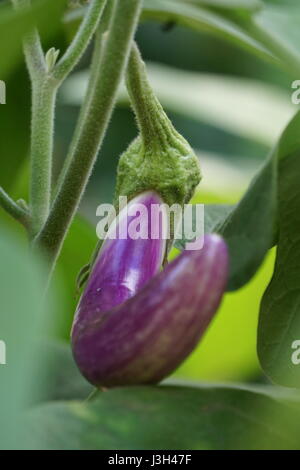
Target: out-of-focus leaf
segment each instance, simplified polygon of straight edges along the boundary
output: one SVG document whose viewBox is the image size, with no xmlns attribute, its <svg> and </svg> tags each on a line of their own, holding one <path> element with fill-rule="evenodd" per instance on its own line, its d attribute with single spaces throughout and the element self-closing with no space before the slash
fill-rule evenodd
<svg viewBox="0 0 300 470">
<path fill-rule="evenodd" d="M 20 429 L 20 421 L 21 413 L 28 404 L 34 402 L 38 395 L 42 384 L 36 375 L 38 354 L 35 341 L 41 332 L 41 328 L 47 313 L 40 310 L 43 295 L 42 272 L 40 265 L 32 256 L 29 260 L 28 248 L 21 247 L 12 234 L 1 228 L 0 247 L 0 296 L 1 300 L 0 313 L 0 340 L 4 342 L 6 349 L 6 365 L 0 365 L 0 449 L 22 448 L 23 444 Z M 4 362 L 3 355 L 0 359 L 0 363 Z"/>
<path fill-rule="evenodd" d="M 234 1 L 223 2 L 223 8 L 221 2 L 216 0 L 212 2 L 208 0 L 204 2 L 184 0 L 146 0 L 144 3 L 142 19 L 152 19 L 167 22 L 172 21 L 197 31 L 205 32 L 216 35 L 233 43 L 259 56 L 272 61 L 273 57 L 266 48 L 263 47 L 239 26 L 218 11 L 218 7 L 226 10 L 232 8 L 241 9 L 248 12 L 253 12 L 257 10 L 258 2 Z M 65 16 L 65 23 L 77 23 L 82 17 L 84 13 L 84 9 L 79 9 L 78 11 L 72 12 Z M 209 4 L 217 10 L 207 8 Z"/>
<path fill-rule="evenodd" d="M 255 391 L 237 388 L 215 387 L 203 387 L 195 388 L 162 386 L 163 387 L 135 387 L 112 390 L 102 393 L 90 402 L 60 402 L 43 405 L 32 411 L 28 419 L 27 429 L 28 438 L 26 443 L 29 448 L 40 449 L 113 449 L 132 449 L 136 450 L 159 449 L 191 450 L 198 449 L 299 449 L 299 404 L 287 404 L 280 391 L 278 400 L 274 400 L 274 392 L 270 395 L 265 387 L 260 393 L 258 387 Z"/>
<path fill-rule="evenodd" d="M 174 0 L 148 0 L 144 3 L 143 18 L 148 19 L 155 19 L 161 21 L 175 21 L 182 25 L 198 31 L 207 32 L 221 37 L 232 42 L 236 45 L 245 49 L 261 57 L 267 58 L 269 60 L 273 60 L 273 57 L 266 49 L 253 39 L 236 24 L 228 19 L 219 12 L 212 11 L 191 3 Z"/>
<path fill-rule="evenodd" d="M 185 2 L 212 8 L 217 8 L 235 10 L 244 10 L 250 12 L 256 11 L 262 8 L 263 4 L 260 0 L 182 0 Z"/>
<path fill-rule="evenodd" d="M 255 21 L 265 32 L 269 32 L 273 35 L 275 40 L 282 43 L 286 47 L 288 47 L 296 53 L 299 53 L 299 48 L 300 34 L 298 25 L 300 20 L 300 5 L 298 1 L 293 5 L 288 5 L 287 2 L 279 2 L 279 4 L 273 5 L 266 5 L 255 17 Z"/>
<path fill-rule="evenodd" d="M 271 156 L 261 170 L 253 180 L 245 194 L 239 203 L 233 207 L 223 206 L 218 206 L 218 208 L 208 209 L 205 222 L 208 230 L 219 233 L 225 238 L 229 249 L 230 259 L 230 273 L 229 277 L 228 290 L 234 290 L 238 289 L 248 282 L 253 276 L 261 264 L 268 250 L 272 245 L 274 237 L 274 230 L 276 213 L 277 175 L 277 160 Z M 177 247 L 183 249 L 185 245 L 185 240 L 177 241 Z"/>
<path fill-rule="evenodd" d="M 299 211 L 300 203 L 297 202 L 298 174 L 292 163 L 287 173 L 286 168 L 291 161 L 291 155 L 299 146 L 299 130 L 300 113 L 297 113 L 285 130 L 279 142 L 276 146 L 265 164 L 251 183 L 243 198 L 229 214 L 222 224 L 217 227 L 217 232 L 223 236 L 228 244 L 230 256 L 230 269 L 229 290 L 235 290 L 247 283 L 255 273 L 262 262 L 268 250 L 273 244 L 277 234 L 277 216 L 278 206 L 282 205 L 282 199 L 286 202 L 288 192 L 292 202 L 289 206 L 279 210 L 283 211 L 282 215 L 279 214 L 279 231 L 283 240 L 290 248 L 292 238 L 291 231 L 297 236 L 298 225 L 293 221 L 288 229 L 284 227 L 286 216 L 290 217 L 290 211 Z M 292 309 L 285 312 L 286 318 L 295 313 L 295 303 Z M 292 176 L 296 177 L 293 186 L 289 183 Z M 284 280 L 281 276 L 283 289 L 287 291 Z M 294 266 L 293 277 L 297 276 L 297 270 Z M 282 319 L 279 328 L 282 333 Z M 280 187 L 277 193 L 278 179 Z M 288 185 L 287 189 L 283 190 L 284 185 Z M 276 294 L 279 295 L 277 283 Z M 280 162 L 280 168 L 278 172 L 278 162 Z M 278 266 L 282 264 L 279 258 Z M 287 253 L 286 246 L 283 251 Z M 284 269 L 288 269 L 284 263 Z M 283 159 L 288 160 L 281 163 Z M 283 164 L 285 169 L 281 168 Z"/>
<path fill-rule="evenodd" d="M 32 8 L 24 8 L 23 10 L 15 11 L 12 6 L 5 5 L 0 6 L 0 61 L 1 79 L 6 78 L 8 74 L 18 61 L 21 56 L 21 45 L 23 36 L 35 25 L 37 25 L 44 38 L 53 33 L 58 26 L 58 22 L 65 4 L 64 0 L 35 0 L 32 4 Z"/>
<path fill-rule="evenodd" d="M 226 219 L 228 219 L 229 215 L 234 209 L 235 205 L 219 204 L 209 204 L 204 206 L 204 233 L 210 233 L 219 232 L 220 228 Z M 180 250 L 184 250 L 186 243 L 191 240 L 187 240 L 184 238 L 180 238 L 182 239 L 175 240 L 175 247 Z M 197 238 L 202 234 L 202 230 L 196 234 L 195 238 Z M 186 232 L 189 233 L 189 227 L 186 227 Z M 201 229 L 199 226 L 199 230 Z"/>
<path fill-rule="evenodd" d="M 261 363 L 265 371 L 272 379 L 281 384 L 300 388 L 300 365 L 292 361 L 292 356 L 295 351 L 292 346 L 294 342 L 300 340 L 300 205 L 299 177 L 300 171 L 299 131 L 300 125 L 300 113 L 298 113 L 287 129 L 277 149 L 277 157 L 279 161 L 279 184 L 278 193 L 279 205 L 278 212 L 279 236 L 277 256 L 274 274 L 269 286 L 266 291 L 262 301 L 258 334 L 258 351 Z"/>
<path fill-rule="evenodd" d="M 30 87 L 27 70 L 25 70 L 25 63 L 11 73 L 8 80 L 6 80 L 7 98 L 6 104 L 0 106 L 0 131 L 1 133 L 0 146 L 1 164 L 1 168 L 0 183 L 6 191 L 11 192 L 15 183 L 16 178 L 29 151 L 30 131 Z M 0 43 L 0 53 L 2 47 Z"/>
<path fill-rule="evenodd" d="M 40 351 L 42 362 L 47 364 L 46 379 L 48 385 L 39 399 L 43 401 L 70 400 L 86 400 L 93 390 L 93 386 L 88 383 L 80 373 L 72 357 L 71 348 L 69 343 L 52 340 L 50 340 L 41 346 Z"/>
<path fill-rule="evenodd" d="M 251 279 L 261 264 L 268 250 L 272 246 L 274 238 L 275 225 L 277 205 L 276 197 L 277 191 L 277 163 L 275 158 L 270 158 L 252 182 L 243 198 L 237 206 L 229 214 L 222 224 L 217 227 L 217 231 L 225 238 L 229 249 L 230 259 L 230 276 L 228 290 L 234 290 L 239 289 Z"/>
<path fill-rule="evenodd" d="M 207 205 L 205 208 L 205 232 L 210 233 L 218 231 L 218 227 L 222 225 L 226 219 L 235 207 L 231 205 L 223 204 L 221 205 Z"/>
<path fill-rule="evenodd" d="M 158 97 L 165 108 L 188 117 L 217 127 L 236 135 L 255 140 L 268 146 L 272 146 L 288 122 L 292 117 L 295 111 L 289 96 L 285 94 L 276 87 L 253 80 L 241 78 L 201 73 L 188 72 L 157 64 L 147 63 L 147 69 L 151 83 Z M 84 99 L 88 78 L 88 71 L 76 73 L 68 79 L 61 92 L 61 98 L 67 105 L 80 105 Z M 128 96 L 124 87 L 121 91 L 119 98 L 120 102 L 128 104 Z"/>
</svg>

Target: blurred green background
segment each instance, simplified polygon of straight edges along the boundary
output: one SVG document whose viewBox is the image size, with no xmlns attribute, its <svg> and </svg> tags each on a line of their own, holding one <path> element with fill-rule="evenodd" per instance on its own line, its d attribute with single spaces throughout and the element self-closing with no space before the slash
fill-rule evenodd
<svg viewBox="0 0 300 470">
<path fill-rule="evenodd" d="M 139 28 L 137 38 L 154 87 L 172 121 L 198 153 L 204 176 L 194 200 L 203 203 L 231 203 L 239 200 L 254 173 L 260 166 L 295 110 L 290 101 L 291 77 L 279 69 L 220 37 L 193 31 L 176 24 L 144 21 Z M 176 378 L 216 381 L 263 381 L 256 354 L 256 331 L 260 299 L 270 279 L 274 261 L 274 253 L 270 252 L 264 264 L 253 280 L 238 292 L 227 294 L 213 323 L 199 347 L 175 374 Z M 68 342 L 71 323 L 78 298 L 75 285 L 75 278 L 81 267 L 88 262 L 96 242 L 96 209 L 99 204 L 112 201 L 118 158 L 138 132 L 124 90 L 121 90 L 120 99 L 78 215 L 67 238 L 54 280 L 60 294 L 60 301 L 52 313 L 56 324 L 55 337 Z M 27 198 L 28 176 L 28 157 L 30 126 L 30 86 L 18 43 L 15 57 L 0 77 L 7 82 L 7 104 L 0 106 L 0 125 L 1 185 L 16 198 Z M 59 94 L 56 122 L 54 182 L 65 157 L 84 93 L 92 48 L 90 48 L 73 75 L 65 83 Z M 55 15 L 50 30 L 43 34 L 45 49 L 54 46 L 62 51 L 66 46 L 72 32 L 71 24 L 55 21 Z M 12 231 L 22 244 L 26 242 L 22 229 L 0 210 L 1 234 L 4 228 Z M 7 43 L 0 42 L 0 54 L 7 54 Z M 280 7 L 280 2 L 266 2 Z"/>
</svg>

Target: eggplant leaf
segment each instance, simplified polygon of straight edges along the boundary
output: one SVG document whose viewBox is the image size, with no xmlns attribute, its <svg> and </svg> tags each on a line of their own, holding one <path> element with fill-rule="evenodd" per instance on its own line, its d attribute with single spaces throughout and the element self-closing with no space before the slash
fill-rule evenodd
<svg viewBox="0 0 300 470">
<path fill-rule="evenodd" d="M 300 203 L 297 199 L 297 176 L 300 170 L 295 167 L 300 164 L 297 159 L 297 152 L 300 146 L 299 128 L 300 124 L 300 112 L 298 112 L 288 125 L 274 149 L 261 169 L 254 178 L 244 196 L 238 204 L 230 210 L 226 205 L 215 208 L 206 208 L 207 213 L 205 217 L 208 231 L 215 231 L 221 234 L 228 243 L 230 255 L 230 276 L 228 290 L 235 290 L 241 287 L 251 279 L 261 264 L 267 252 L 277 241 L 279 232 L 279 248 L 286 238 L 290 241 L 295 239 L 299 225 L 298 220 L 292 220 L 287 231 L 285 221 L 291 219 L 290 212 L 297 213 L 300 209 Z M 177 248 L 182 249 L 185 245 L 185 240 L 177 241 Z M 289 193 L 289 208 L 281 206 L 287 199 L 287 193 Z M 288 318 L 291 313 L 290 308 L 281 314 Z M 290 275 L 297 277 L 297 270 L 293 268 Z M 283 281 L 281 289 L 285 289 L 287 284 Z M 274 273 L 278 272 L 278 262 Z M 295 235 L 293 239 L 291 234 L 292 230 Z M 295 180 L 291 183 L 292 175 Z M 279 249 L 279 254 L 283 251 Z"/>
<path fill-rule="evenodd" d="M 280 390 L 277 395 L 276 389 L 270 393 L 267 387 L 249 389 L 206 386 L 196 388 L 169 386 L 159 387 L 132 387 L 100 392 L 89 402 L 59 402 L 41 405 L 30 412 L 27 422 L 27 448 L 64 450 L 133 449 L 137 450 L 158 449 L 190 450 L 195 449 L 299 449 L 299 403 L 283 397 Z"/>
<path fill-rule="evenodd" d="M 253 276 L 261 264 L 268 250 L 272 246 L 274 238 L 274 230 L 276 215 L 277 173 L 277 163 L 275 158 L 271 156 L 267 162 L 254 178 L 244 196 L 238 204 L 234 206 L 223 205 L 211 206 L 209 205 L 205 207 L 205 232 L 217 232 L 223 236 L 228 244 L 230 257 L 230 272 L 228 290 L 237 290 L 249 281 Z M 184 249 L 187 240 L 178 240 L 176 244 L 177 248 Z"/>
<path fill-rule="evenodd" d="M 197 31 L 205 32 L 216 35 L 233 43 L 238 46 L 243 48 L 261 57 L 267 58 L 269 60 L 273 60 L 273 56 L 262 46 L 249 35 L 238 25 L 219 12 L 206 9 L 192 3 L 170 0 L 148 0 L 144 3 L 143 16 L 144 19 L 155 19 L 161 21 L 173 21 Z"/>
<path fill-rule="evenodd" d="M 20 449 L 24 447 L 20 430 L 20 420 L 21 414 L 29 403 L 33 403 L 39 395 L 43 385 L 36 373 L 39 355 L 35 339 L 40 335 L 44 318 L 40 310 L 43 294 L 43 287 L 41 281 L 44 277 L 38 261 L 33 257 L 29 258 L 27 249 L 19 243 L 12 233 L 2 228 L 0 244 L 0 296 L 1 300 L 0 319 L 0 412 L 1 419 L 0 434 L 0 449 Z M 49 312 L 43 312 L 45 317 Z"/>
<path fill-rule="evenodd" d="M 217 8 L 233 10 L 243 10 L 249 12 L 256 11 L 263 7 L 263 3 L 259 0 L 183 0 L 183 2 L 189 3 L 197 5 L 202 6 L 213 8 Z"/>
<path fill-rule="evenodd" d="M 258 333 L 258 352 L 261 364 L 267 374 L 275 381 L 284 385 L 300 388 L 300 365 L 293 358 L 296 342 L 300 340 L 300 240 L 299 236 L 300 226 L 300 193 L 299 189 L 300 159 L 300 140 L 299 136 L 300 120 L 299 111 L 288 127 L 278 147 L 279 176 L 278 195 L 278 220 L 279 230 L 277 255 L 274 274 L 262 300 Z"/>
<path fill-rule="evenodd" d="M 249 35 L 243 28 L 224 13 L 232 10 L 235 13 L 241 11 L 246 15 L 246 19 L 256 12 L 261 5 L 261 3 L 255 0 L 228 0 L 224 1 L 218 0 L 197 0 L 145 0 L 143 7 L 142 20 L 156 20 L 162 22 L 174 22 L 197 31 L 204 32 L 218 36 L 260 57 L 273 61 L 274 57 L 267 49 Z M 74 29 L 75 24 L 83 17 L 85 9 L 83 8 L 77 11 L 69 12 L 65 17 L 66 27 Z"/>
</svg>

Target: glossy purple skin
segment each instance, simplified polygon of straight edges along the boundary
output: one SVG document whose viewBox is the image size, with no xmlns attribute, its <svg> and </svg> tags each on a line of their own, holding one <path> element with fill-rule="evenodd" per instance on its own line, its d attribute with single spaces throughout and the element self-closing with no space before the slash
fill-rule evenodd
<svg viewBox="0 0 300 470">
<path fill-rule="evenodd" d="M 152 278 L 159 272 L 164 258 L 166 243 L 162 236 L 165 219 L 161 216 L 160 221 L 160 230 L 157 234 L 161 237 L 157 239 L 151 239 L 151 205 L 156 204 L 164 204 L 158 194 L 152 191 L 143 193 L 132 200 L 128 205 L 143 204 L 147 210 L 146 233 L 148 239 L 131 239 L 128 235 L 128 228 L 131 222 L 135 220 L 135 216 L 130 216 L 123 210 L 120 214 L 117 226 L 120 233 L 127 234 L 126 239 L 119 239 L 113 240 L 105 239 L 97 257 L 86 287 L 77 309 L 74 322 L 72 335 L 77 335 L 77 328 L 81 329 L 84 324 L 97 320 L 105 313 L 133 296 Z"/>
<path fill-rule="evenodd" d="M 228 256 L 227 247 L 223 239 L 216 235 L 207 235 L 204 241 L 204 247 L 198 251 L 185 251 L 150 281 L 132 298 L 100 316 L 94 315 L 93 321 L 83 324 L 72 337 L 73 354 L 78 366 L 82 373 L 90 382 L 98 387 L 104 386 L 108 387 L 130 385 L 157 383 L 174 371 L 195 347 L 216 312 L 226 286 L 228 270 Z M 93 302 L 81 303 L 81 310 L 95 311 L 98 307 L 97 297 L 93 297 Z"/>
</svg>

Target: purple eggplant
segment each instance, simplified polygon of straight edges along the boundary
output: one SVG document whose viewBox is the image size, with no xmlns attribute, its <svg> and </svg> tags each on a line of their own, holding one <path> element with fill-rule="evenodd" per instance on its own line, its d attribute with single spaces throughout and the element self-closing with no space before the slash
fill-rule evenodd
<svg viewBox="0 0 300 470">
<path fill-rule="evenodd" d="M 134 240 L 128 239 L 105 240 L 95 262 L 85 290 L 79 302 L 72 330 L 72 347 L 75 360 L 82 374 L 93 384 L 98 387 L 107 387 L 157 383 L 174 371 L 195 347 L 216 312 L 226 286 L 228 270 L 228 256 L 227 247 L 222 238 L 217 235 L 206 235 L 202 249 L 197 251 L 185 251 L 160 272 L 165 249 L 165 241 L 162 236 L 154 240 L 150 238 Z M 155 203 L 159 204 L 160 198 L 156 193 L 148 192 L 136 198 L 148 207 Z M 125 223 L 121 216 L 117 226 Z"/>
</svg>

